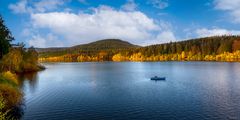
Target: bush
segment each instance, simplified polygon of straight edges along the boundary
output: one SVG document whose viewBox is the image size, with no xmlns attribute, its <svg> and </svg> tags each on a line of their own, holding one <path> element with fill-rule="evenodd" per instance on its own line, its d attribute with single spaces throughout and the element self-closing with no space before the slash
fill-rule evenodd
<svg viewBox="0 0 240 120">
<path fill-rule="evenodd" d="M 5 72 L 3 72 L 0 76 L 1 77 L 5 78 L 6 79 L 15 83 L 16 84 L 18 84 L 18 82 L 16 74 L 14 74 L 9 71 Z"/>
<path fill-rule="evenodd" d="M 7 71 L 16 72 L 20 72 L 21 70 L 21 65 L 23 57 L 22 52 L 22 50 L 20 49 L 11 49 L 9 53 L 5 55 L 4 56 L 1 63 L 1 67 L 2 71 Z"/>
<path fill-rule="evenodd" d="M 42 68 L 38 63 L 38 53 L 33 49 L 35 48 L 30 48 L 27 50 L 26 50 L 23 48 L 12 48 L 8 54 L 6 54 L 0 62 L 0 71 L 10 71 L 15 73 L 32 72 L 38 71 L 42 69 Z"/>
<path fill-rule="evenodd" d="M 19 89 L 18 89 L 6 84 L 0 84 L 0 96 L 2 96 L 3 97 L 5 102 L 5 106 L 7 109 L 11 109 L 13 107 L 19 104 L 20 104 L 22 98 L 22 94 Z"/>
<path fill-rule="evenodd" d="M 17 76 L 9 71 L 5 72 L 0 74 L 0 120 L 7 120 L 11 118 L 11 119 L 15 119 L 8 115 L 12 115 L 11 111 L 12 112 L 13 112 L 12 109 L 13 109 L 18 105 L 20 104 L 22 97 L 22 93 L 21 93 L 19 88 L 18 87 L 18 83 Z"/>
</svg>

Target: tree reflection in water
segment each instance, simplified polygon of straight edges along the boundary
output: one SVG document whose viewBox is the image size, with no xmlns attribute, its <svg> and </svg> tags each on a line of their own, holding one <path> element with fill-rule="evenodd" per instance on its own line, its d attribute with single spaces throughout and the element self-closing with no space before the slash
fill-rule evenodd
<svg viewBox="0 0 240 120">
<path fill-rule="evenodd" d="M 37 86 L 38 80 L 38 72 L 31 72 L 29 73 L 19 74 L 19 85 L 22 90 L 28 88 L 30 89 L 30 91 L 34 92 Z"/>
<path fill-rule="evenodd" d="M 22 93 L 24 89 L 28 89 L 32 92 L 34 92 L 37 86 L 38 80 L 38 72 L 28 72 L 30 73 L 18 74 L 19 86 L 20 90 L 22 90 Z M 19 105 L 18 105 L 12 109 L 10 113 L 9 113 L 11 116 L 12 114 L 15 119 L 21 119 L 24 114 L 25 109 L 26 109 L 25 105 L 25 101 L 23 96 L 22 103 Z"/>
</svg>

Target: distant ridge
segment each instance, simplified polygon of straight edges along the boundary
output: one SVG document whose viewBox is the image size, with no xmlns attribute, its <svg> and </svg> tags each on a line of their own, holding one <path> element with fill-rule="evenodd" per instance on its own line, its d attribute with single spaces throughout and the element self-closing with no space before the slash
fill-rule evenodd
<svg viewBox="0 0 240 120">
<path fill-rule="evenodd" d="M 95 49 L 100 50 L 116 49 L 123 49 L 134 48 L 139 47 L 141 46 L 134 45 L 126 41 L 125 41 L 118 39 L 104 39 L 102 40 L 101 40 L 93 42 L 87 44 L 79 45 L 71 47 L 71 48 L 75 49 L 88 50 L 97 50 Z"/>
<path fill-rule="evenodd" d="M 54 52 L 66 50 L 106 50 L 123 49 L 136 48 L 140 47 L 140 46 L 129 43 L 129 42 L 118 39 L 102 39 L 104 40 L 100 40 L 86 44 L 78 45 L 71 47 L 60 47 L 44 48 L 36 48 L 37 51 L 41 53 L 42 52 Z"/>
</svg>

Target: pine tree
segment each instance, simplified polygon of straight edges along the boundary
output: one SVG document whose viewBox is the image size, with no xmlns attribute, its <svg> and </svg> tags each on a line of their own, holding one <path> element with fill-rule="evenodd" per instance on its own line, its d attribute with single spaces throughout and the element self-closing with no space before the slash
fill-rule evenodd
<svg viewBox="0 0 240 120">
<path fill-rule="evenodd" d="M 7 52 L 8 54 L 9 49 L 11 46 L 10 42 L 13 40 L 14 40 L 14 39 L 11 33 L 7 27 L 5 26 L 3 18 L 2 18 L 0 14 L 0 60 Z"/>
</svg>

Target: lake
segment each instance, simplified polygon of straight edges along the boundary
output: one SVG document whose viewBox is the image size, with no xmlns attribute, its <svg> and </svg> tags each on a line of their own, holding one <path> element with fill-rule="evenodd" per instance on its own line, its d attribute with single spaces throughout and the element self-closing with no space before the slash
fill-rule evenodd
<svg viewBox="0 0 240 120">
<path fill-rule="evenodd" d="M 84 120 L 100 119 L 109 120 L 124 120 L 129 119 L 144 120 L 163 119 L 200 120 L 240 119 L 240 63 L 208 62 L 95 62 L 86 62 L 84 63 L 44 63 L 47 69 L 38 73 L 25 75 L 21 84 L 21 88 L 25 94 L 23 107 L 24 111 L 23 120 L 58 120 L 62 119 L 69 120 L 83 119 Z M 166 77 L 166 81 L 151 81 L 150 78 L 156 75 L 162 77 Z"/>
</svg>

